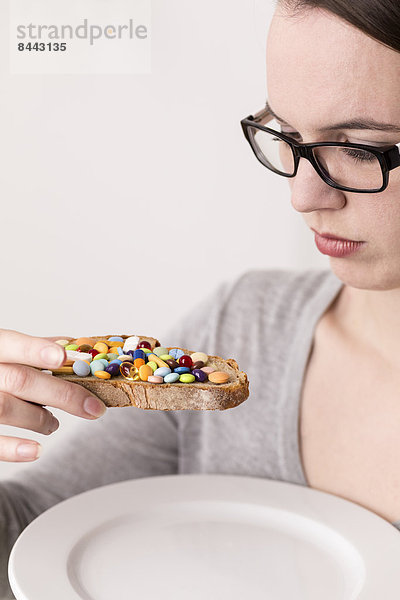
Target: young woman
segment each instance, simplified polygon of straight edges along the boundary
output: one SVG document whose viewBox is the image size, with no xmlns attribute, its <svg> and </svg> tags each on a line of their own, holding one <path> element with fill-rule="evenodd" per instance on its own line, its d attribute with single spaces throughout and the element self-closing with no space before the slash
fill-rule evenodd
<svg viewBox="0 0 400 600">
<path fill-rule="evenodd" d="M 54 368 L 62 363 L 63 353 L 55 343 L 6 330 L 0 331 L 0 422 L 48 434 L 58 426 L 44 405 L 56 407 L 86 419 L 78 420 L 75 432 L 52 453 L 26 467 L 22 473 L 0 485 L 0 593 L 12 599 L 7 577 L 8 554 L 18 534 L 40 513 L 65 498 L 107 483 L 146 476 L 176 473 L 220 473 L 248 475 L 288 481 L 333 493 L 366 507 L 400 528 L 400 480 L 397 461 L 400 435 L 400 386 L 398 340 L 400 336 L 400 159 L 400 6 L 391 0 L 282 0 L 277 6 L 268 36 L 267 53 L 268 105 L 242 121 L 243 130 L 261 164 L 288 178 L 294 210 L 301 212 L 321 252 L 329 255 L 331 270 L 311 271 L 249 270 L 233 281 L 224 282 L 172 329 L 162 344 L 192 348 L 226 357 L 234 356 L 250 378 L 250 398 L 237 408 L 219 413 L 188 411 L 174 413 L 113 409 L 99 419 L 87 415 L 90 408 L 99 416 L 105 410 L 79 386 L 65 383 L 28 367 Z M 0 439 L 0 460 L 35 460 L 37 443 L 32 457 L 18 455 L 20 437 Z M 53 357 L 41 353 L 47 349 L 60 353 Z"/>
</svg>

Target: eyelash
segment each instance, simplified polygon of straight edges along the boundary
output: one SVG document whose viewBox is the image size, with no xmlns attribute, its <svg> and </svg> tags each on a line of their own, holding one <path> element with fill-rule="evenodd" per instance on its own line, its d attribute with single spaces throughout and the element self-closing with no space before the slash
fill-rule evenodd
<svg viewBox="0 0 400 600">
<path fill-rule="evenodd" d="M 343 148 L 342 151 L 347 155 L 353 158 L 356 162 L 371 161 L 375 160 L 375 156 L 368 152 L 360 149 Z M 289 136 L 294 139 L 298 140 L 302 139 L 299 133 L 294 131 L 285 131 L 281 130 L 281 134 L 282 133 Z"/>
</svg>

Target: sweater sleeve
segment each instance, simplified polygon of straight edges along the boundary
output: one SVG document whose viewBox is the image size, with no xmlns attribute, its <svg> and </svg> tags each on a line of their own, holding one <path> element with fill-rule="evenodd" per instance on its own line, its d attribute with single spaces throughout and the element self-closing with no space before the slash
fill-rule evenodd
<svg viewBox="0 0 400 600">
<path fill-rule="evenodd" d="M 89 421 L 76 417 L 76 426 L 50 454 L 45 453 L 35 462 L 28 465 L 11 478 L 0 482 L 0 600 L 15 599 L 10 587 L 8 577 L 8 561 L 11 550 L 18 537 L 31 521 L 48 509 L 61 501 L 90 489 L 120 481 L 144 477 L 179 473 L 179 411 L 148 411 L 125 407 L 109 409 L 104 416 L 95 421 Z M 162 341 L 164 346 L 177 346 L 207 351 L 212 346 L 215 327 L 225 299 L 231 287 L 231 282 L 222 282 L 174 324 Z"/>
</svg>

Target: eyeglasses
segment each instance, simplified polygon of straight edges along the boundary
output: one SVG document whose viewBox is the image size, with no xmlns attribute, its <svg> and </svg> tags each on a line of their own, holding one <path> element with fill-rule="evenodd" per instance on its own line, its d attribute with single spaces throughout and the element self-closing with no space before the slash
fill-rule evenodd
<svg viewBox="0 0 400 600">
<path fill-rule="evenodd" d="M 243 132 L 258 160 L 266 167 L 276 173 L 285 177 L 294 177 L 297 173 L 300 158 L 305 158 L 310 162 L 320 177 L 331 187 L 345 191 L 363 193 L 372 193 L 384 191 L 388 184 L 390 171 L 400 166 L 400 144 L 381 147 L 358 144 L 336 142 L 310 143 L 304 144 L 297 141 L 285 134 L 265 126 L 262 122 L 266 124 L 271 122 L 274 118 L 266 107 L 254 115 L 250 115 L 241 121 Z"/>
</svg>

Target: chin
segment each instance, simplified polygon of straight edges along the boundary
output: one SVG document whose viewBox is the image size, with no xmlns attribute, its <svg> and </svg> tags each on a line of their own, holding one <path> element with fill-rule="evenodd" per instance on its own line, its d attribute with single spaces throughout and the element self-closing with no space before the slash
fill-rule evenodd
<svg viewBox="0 0 400 600">
<path fill-rule="evenodd" d="M 400 288 L 400 264 L 387 264 L 383 261 L 378 261 L 374 263 L 370 261 L 357 261 L 352 262 L 347 259 L 330 257 L 329 261 L 332 272 L 345 284 L 358 289 L 382 291 L 396 289 Z"/>
</svg>

